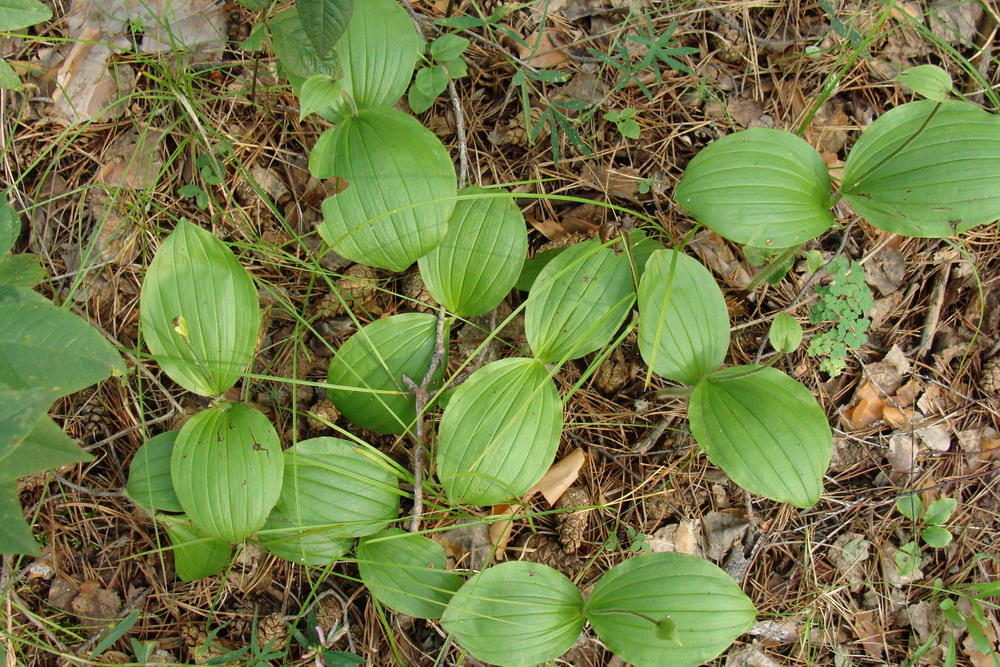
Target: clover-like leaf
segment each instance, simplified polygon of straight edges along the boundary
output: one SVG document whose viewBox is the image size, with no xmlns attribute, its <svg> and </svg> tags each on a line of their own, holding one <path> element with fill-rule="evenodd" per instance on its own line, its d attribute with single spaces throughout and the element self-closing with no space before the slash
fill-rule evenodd
<svg viewBox="0 0 1000 667">
<path fill-rule="evenodd" d="M 218 396 L 232 387 L 252 360 L 256 348 L 260 319 L 257 292 L 252 278 L 226 246 L 208 231 L 182 220 L 159 248 L 143 281 L 140 300 L 140 320 L 147 345 L 162 369 L 176 382 L 192 392 L 207 396 Z"/>
<path fill-rule="evenodd" d="M 752 128 L 723 137 L 703 149 L 692 159 L 676 189 L 674 197 L 678 204 L 699 222 L 727 239 L 750 246 L 782 248 L 799 244 L 818 236 L 833 224 L 830 197 L 831 182 L 823 159 L 807 142 L 791 133 L 769 128 Z"/>
</svg>

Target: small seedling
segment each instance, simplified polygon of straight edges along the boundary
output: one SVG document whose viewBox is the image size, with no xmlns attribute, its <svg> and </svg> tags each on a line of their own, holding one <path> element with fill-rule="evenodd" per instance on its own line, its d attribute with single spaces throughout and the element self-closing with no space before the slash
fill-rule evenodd
<svg viewBox="0 0 1000 667">
<path fill-rule="evenodd" d="M 624 137 L 632 139 L 639 139 L 641 130 L 639 123 L 634 118 L 637 112 L 635 108 L 627 108 L 620 111 L 612 111 L 606 112 L 603 116 L 605 120 L 615 123 L 617 131 Z"/>
<path fill-rule="evenodd" d="M 195 159 L 195 165 L 199 170 L 199 175 L 204 187 L 195 183 L 191 183 L 181 186 L 177 191 L 179 195 L 188 198 L 194 198 L 199 209 L 207 210 L 209 202 L 209 188 L 223 184 L 223 169 L 217 158 L 212 155 L 202 155 Z"/>
<path fill-rule="evenodd" d="M 919 540 L 915 539 L 903 545 L 895 557 L 897 572 L 902 576 L 908 576 L 918 569 L 922 556 L 919 541 L 934 549 L 939 549 L 948 545 L 952 540 L 952 534 L 945 526 L 957 507 L 957 500 L 950 498 L 942 498 L 933 502 L 924 510 L 923 503 L 918 495 L 912 494 L 900 498 L 895 505 L 896 510 L 916 525 L 916 531 L 919 535 Z"/>
<path fill-rule="evenodd" d="M 414 113 L 422 113 L 430 108 L 438 97 L 447 89 L 449 81 L 467 76 L 467 65 L 462 55 L 470 43 L 468 39 L 449 33 L 438 38 L 430 44 L 426 65 L 417 70 L 414 81 L 409 90 L 408 99 L 409 106 Z"/>
</svg>

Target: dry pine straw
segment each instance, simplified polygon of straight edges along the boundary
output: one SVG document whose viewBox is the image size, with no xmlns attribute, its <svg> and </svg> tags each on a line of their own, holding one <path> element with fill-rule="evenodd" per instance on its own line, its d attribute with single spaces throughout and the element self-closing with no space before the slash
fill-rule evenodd
<svg viewBox="0 0 1000 667">
<path fill-rule="evenodd" d="M 681 400 L 655 401 L 632 337 L 567 404 L 562 454 L 583 445 L 592 456 L 578 483 L 603 509 L 591 513 L 577 560 L 588 564 L 579 581 L 584 588 L 629 553 L 628 531 L 650 535 L 666 525 L 718 512 L 745 519 L 753 526 L 737 546 L 748 559 L 741 581 L 765 618 L 791 619 L 799 638 L 791 643 L 765 639 L 756 651 L 786 664 L 834 665 L 834 653 L 846 654 L 855 665 L 879 665 L 904 659 L 918 635 L 898 613 L 928 596 L 921 588 L 894 585 L 880 555 L 904 541 L 891 507 L 901 488 L 888 480 L 887 427 L 879 422 L 862 429 L 848 428 L 839 413 L 865 378 L 863 370 L 893 347 L 916 348 L 930 309 L 940 305 L 935 353 L 912 359 L 912 378 L 937 395 L 934 417 L 954 432 L 998 427 L 996 398 L 979 387 L 980 372 L 996 343 L 1000 246 L 993 228 L 974 230 L 962 240 L 982 281 L 985 310 L 967 273 L 953 272 L 939 297 L 932 278 L 943 270 L 937 241 L 891 239 L 862 223 L 817 240 L 816 247 L 871 261 L 883 245 L 894 244 L 906 262 L 899 303 L 872 331 L 869 345 L 855 353 L 844 376 L 830 381 L 801 350 L 779 366 L 808 384 L 827 411 L 840 445 L 821 503 L 806 512 L 744 494 L 708 464 L 687 433 Z M 68 398 L 57 407 L 57 417 L 98 460 L 23 482 L 21 498 L 47 546 L 44 561 L 57 578 L 27 574 L 13 590 L 28 612 L 9 616 L 7 649 L 26 664 L 55 664 L 55 647 L 70 651 L 86 642 L 87 631 L 70 634 L 76 618 L 50 601 L 55 582 L 74 590 L 95 583 L 144 613 L 127 637 L 157 641 L 180 661 L 194 660 L 201 630 L 223 626 L 217 649 L 248 644 L 252 614 L 273 619 L 301 612 L 315 590 L 331 590 L 345 609 L 353 647 L 374 664 L 394 664 L 390 644 L 411 664 L 429 664 L 444 650 L 447 665 L 459 655 L 436 624 L 389 615 L 387 629 L 349 564 L 337 566 L 332 577 L 251 552 L 238 557 L 228 575 L 183 585 L 174 576 L 164 537 L 144 514 L 115 492 L 125 486 L 128 462 L 147 434 L 174 426 L 202 406 L 144 360 L 144 371 Z M 640 208 L 677 239 L 693 224 L 666 197 L 697 149 L 735 128 L 696 93 L 703 89 L 735 106 L 741 100 L 756 103 L 757 117 L 790 129 L 819 92 L 835 61 L 836 49 L 815 59 L 761 48 L 706 11 L 710 5 L 764 40 L 806 33 L 824 20 L 811 2 L 760 8 L 748 3 L 713 3 L 655 14 L 658 30 L 676 20 L 682 43 L 701 49 L 691 62 L 702 80 L 668 70 L 651 103 L 633 86 L 612 95 L 601 110 L 636 108 L 643 131 L 639 141 L 623 141 L 598 113 L 581 131 L 593 143 L 593 156 L 580 156 L 565 140 L 556 166 L 547 142 L 497 141 L 498 133 L 515 128 L 520 104 L 508 91 L 515 45 L 475 39 L 469 53 L 470 77 L 458 82 L 474 183 L 535 182 L 525 190 L 598 199 Z M 196 107 L 216 138 L 233 146 L 237 162 L 279 184 L 272 193 L 287 226 L 230 169 L 209 213 L 174 195 L 176 184 L 190 182 L 195 151 L 186 147 L 144 199 L 129 191 L 115 195 L 130 225 L 131 258 L 94 270 L 76 292 L 76 308 L 127 350 L 138 350 L 137 299 L 141 276 L 171 219 L 183 216 L 203 224 L 242 250 L 241 261 L 273 292 L 286 296 L 326 339 L 297 332 L 294 317 L 274 307 L 258 372 L 322 381 L 330 351 L 353 330 L 349 319 L 321 317 L 318 304 L 330 290 L 299 263 L 307 257 L 289 232 L 309 233 L 328 190 L 308 177 L 304 157 L 318 130 L 298 121 L 294 96 L 261 84 L 253 104 L 226 90 L 245 88 L 249 68 L 236 66 L 197 79 L 207 98 Z M 29 249 L 42 255 L 52 276 L 74 272 L 74 254 L 93 223 L 87 198 L 81 195 L 114 137 L 133 126 L 156 125 L 185 111 L 139 95 L 123 121 L 85 127 L 68 140 L 59 128 L 40 122 L 34 102 L 4 114 L 4 131 L 13 138 L 3 164 L 8 180 L 22 176 L 15 197 L 37 203 Z M 911 487 L 958 499 L 955 545 L 930 555 L 921 584 L 938 577 L 955 586 L 975 553 L 996 553 L 998 502 L 996 467 L 954 447 L 948 452 L 922 453 Z M 788 306 L 800 289 L 796 272 L 784 282 L 749 294 L 720 275 L 735 326 L 729 364 L 753 361 L 771 316 Z M 831 104 L 849 111 L 838 119 L 849 148 L 864 121 L 908 99 L 861 60 L 847 72 Z M 278 382 L 254 384 L 251 396 L 272 416 L 286 440 L 330 433 L 304 413 L 322 408 L 322 392 Z M 622 27 L 599 15 L 570 22 L 555 13 L 548 24 L 567 44 L 561 68 L 580 77 L 594 67 L 573 55 L 589 44 L 604 48 Z M 392 276 L 375 273 L 376 290 L 355 310 L 362 322 L 414 308 Z M 863 566 L 864 586 L 855 586 L 836 565 L 836 540 L 853 532 L 871 541 L 875 554 Z M 582 214 L 590 231 L 607 222 L 605 213 L 545 200 L 525 202 L 526 217 L 540 223 Z M 655 179 L 649 197 L 627 187 L 606 193 L 585 175 L 596 167 Z M 442 99 L 422 120 L 454 147 L 455 117 Z M 610 665 L 611 656 L 590 641 L 565 658 L 572 665 Z M 569 365 L 559 378 L 564 394 L 588 368 L 587 362 Z M 530 11 L 511 15 L 510 26 L 525 35 L 538 28 Z M 405 443 L 361 433 L 405 463 Z M 981 582 L 997 575 L 985 561 L 967 576 Z M 181 121 L 164 141 L 181 147 L 188 125 Z M 66 296 L 71 276 L 52 281 L 60 299 Z M 438 16 L 443 8 L 414 2 L 416 11 Z M 53 143 L 60 147 L 54 158 L 35 159 Z M 876 55 L 891 42 L 886 38 L 869 46 Z M 234 8 L 237 30 L 250 17 Z M 504 335 L 513 346 L 523 342 L 513 330 Z M 614 536 L 621 548 L 599 551 Z M 543 532 L 556 529 L 551 521 L 538 520 Z M 533 231 L 533 248 L 548 241 Z M 791 312 L 805 322 L 806 305 Z M 941 53 L 925 42 L 926 57 Z M 971 341 L 980 320 L 988 325 Z"/>
</svg>

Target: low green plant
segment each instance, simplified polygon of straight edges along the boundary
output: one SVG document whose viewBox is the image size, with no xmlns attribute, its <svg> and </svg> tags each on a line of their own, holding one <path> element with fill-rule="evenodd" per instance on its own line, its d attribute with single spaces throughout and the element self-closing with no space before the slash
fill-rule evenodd
<svg viewBox="0 0 1000 667">
<path fill-rule="evenodd" d="M 968 583 L 953 587 L 946 586 L 941 578 L 936 578 L 931 587 L 930 601 L 940 612 L 940 616 L 932 621 L 930 637 L 912 653 L 906 663 L 907 667 L 918 665 L 927 653 L 936 647 L 944 644 L 943 665 L 957 666 L 957 641 L 959 633 L 964 630 L 971 639 L 976 650 L 989 659 L 994 667 L 1000 666 L 1000 649 L 990 630 L 992 623 L 986 612 L 1000 609 L 1000 605 L 990 599 L 1000 598 L 1000 582 Z M 992 558 L 981 553 L 972 562 Z"/>
<path fill-rule="evenodd" d="M 637 111 L 633 108 L 627 108 L 619 111 L 612 111 L 606 112 L 603 116 L 604 119 L 615 124 L 617 131 L 624 137 L 632 139 L 636 139 L 640 138 L 641 128 L 635 118 Z"/>
<path fill-rule="evenodd" d="M 448 32 L 430 43 L 429 55 L 425 57 L 427 64 L 417 70 L 413 83 L 410 87 L 407 101 L 413 113 L 422 113 L 432 106 L 435 99 L 447 89 L 449 81 L 467 76 L 467 65 L 462 55 L 470 43 L 468 39 Z"/>
<path fill-rule="evenodd" d="M 900 498 L 895 505 L 896 510 L 913 523 L 915 539 L 901 546 L 894 558 L 897 571 L 901 576 L 909 576 L 918 569 L 922 558 L 921 542 L 934 549 L 945 548 L 952 540 L 952 533 L 945 527 L 957 507 L 957 500 L 948 497 L 937 499 L 925 509 L 919 495 L 911 494 Z"/>
<path fill-rule="evenodd" d="M 850 261 L 843 256 L 838 256 L 826 266 L 832 277 L 830 284 L 816 287 L 815 292 L 820 298 L 810 310 L 809 323 L 833 325 L 829 329 L 813 336 L 807 351 L 810 356 L 822 357 L 819 368 L 832 377 L 838 377 L 846 366 L 847 350 L 860 347 L 866 342 L 871 320 L 864 315 L 874 304 L 870 288 L 866 285 L 864 268 L 858 261 Z"/>
</svg>

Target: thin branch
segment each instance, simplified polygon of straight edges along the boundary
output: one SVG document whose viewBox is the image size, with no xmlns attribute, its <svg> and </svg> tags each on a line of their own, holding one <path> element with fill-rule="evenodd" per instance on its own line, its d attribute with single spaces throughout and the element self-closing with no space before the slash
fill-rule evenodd
<svg viewBox="0 0 1000 667">
<path fill-rule="evenodd" d="M 438 311 L 438 316 L 435 345 L 435 350 L 433 354 L 427 371 L 419 386 L 407 376 L 403 376 L 404 382 L 415 398 L 415 406 L 416 418 L 414 429 L 415 441 L 413 459 L 414 483 L 414 499 L 410 531 L 416 533 L 419 529 L 419 523 L 423 505 L 423 451 L 428 439 L 424 424 L 424 414 L 432 395 L 430 386 L 436 373 L 442 364 L 445 353 L 444 343 L 445 319 L 445 311 L 442 306 Z"/>
</svg>

